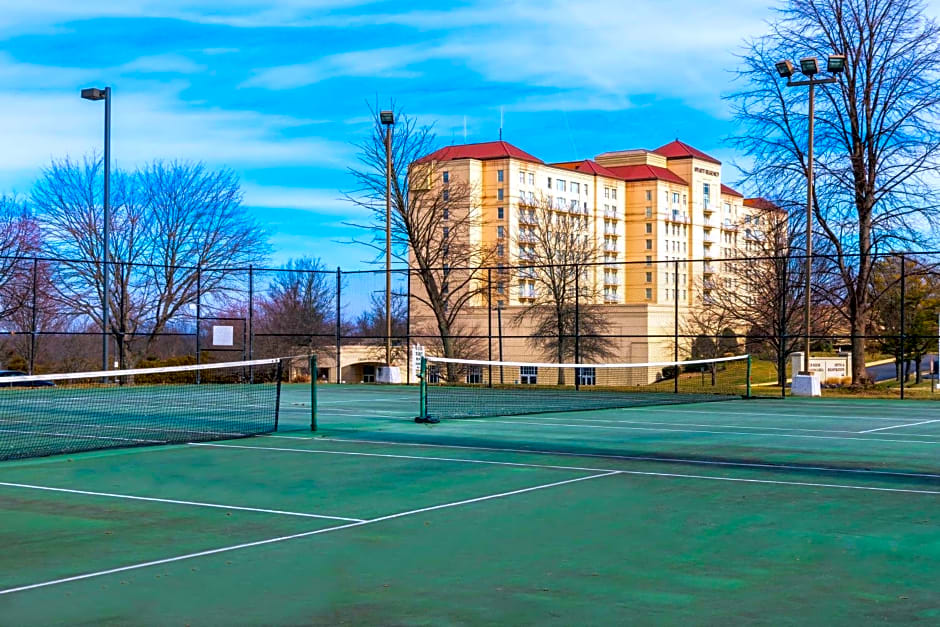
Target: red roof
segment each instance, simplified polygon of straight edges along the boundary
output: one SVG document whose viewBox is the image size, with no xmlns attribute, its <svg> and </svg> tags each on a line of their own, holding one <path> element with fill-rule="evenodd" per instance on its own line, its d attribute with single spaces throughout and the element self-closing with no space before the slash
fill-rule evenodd
<svg viewBox="0 0 940 627">
<path fill-rule="evenodd" d="M 652 151 L 669 159 L 695 158 L 721 165 L 720 161 L 708 155 L 701 151 L 682 142 L 678 139 Z"/>
<path fill-rule="evenodd" d="M 418 159 L 415 163 L 422 163 L 436 161 L 450 161 L 464 159 L 487 160 L 513 158 L 541 164 L 543 161 L 504 141 L 447 146 Z"/>
<path fill-rule="evenodd" d="M 735 196 L 743 198 L 743 194 L 726 185 L 722 184 L 721 187 L 721 193 L 723 194 Z"/>
<path fill-rule="evenodd" d="M 603 176 L 611 178 L 621 178 L 616 173 L 592 160 L 584 160 L 582 161 L 567 162 L 551 164 L 553 166 L 570 170 L 599 176 Z"/>
<path fill-rule="evenodd" d="M 661 180 L 671 182 L 682 185 L 688 185 L 683 179 L 670 170 L 657 166 L 645 164 L 640 165 L 618 166 L 608 168 L 608 170 L 614 173 L 616 177 L 628 182 L 636 181 L 655 180 Z"/>
<path fill-rule="evenodd" d="M 784 212 L 781 208 L 772 202 L 764 198 L 756 197 L 758 198 L 748 198 L 743 201 L 744 206 L 762 211 L 769 211 Z"/>
</svg>

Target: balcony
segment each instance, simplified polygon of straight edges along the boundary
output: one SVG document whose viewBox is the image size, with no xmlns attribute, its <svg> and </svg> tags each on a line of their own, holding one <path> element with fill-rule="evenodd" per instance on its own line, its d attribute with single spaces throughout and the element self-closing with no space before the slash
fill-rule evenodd
<svg viewBox="0 0 940 627">
<path fill-rule="evenodd" d="M 713 236 L 709 233 L 705 233 L 704 238 L 704 242 L 708 244 L 715 243 L 715 240 Z"/>
<path fill-rule="evenodd" d="M 674 209 L 671 213 L 666 215 L 666 221 L 671 222 L 685 224 L 690 224 L 691 222 L 689 215 L 686 213 L 682 213 Z"/>
<path fill-rule="evenodd" d="M 707 263 L 703 265 L 703 274 L 708 275 L 714 274 L 716 272 L 716 268 L 713 264 Z"/>
<path fill-rule="evenodd" d="M 607 303 L 614 303 L 619 302 L 619 300 L 618 295 L 614 293 L 615 294 L 605 294 L 604 297 L 604 302 Z"/>
<path fill-rule="evenodd" d="M 604 281 L 604 286 L 620 286 L 621 284 L 619 277 L 615 276 L 605 276 Z"/>
</svg>

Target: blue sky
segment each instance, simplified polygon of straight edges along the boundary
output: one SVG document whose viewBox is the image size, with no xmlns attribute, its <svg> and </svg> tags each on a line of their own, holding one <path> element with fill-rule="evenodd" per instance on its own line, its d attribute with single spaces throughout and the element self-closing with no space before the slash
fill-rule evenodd
<svg viewBox="0 0 940 627">
<path fill-rule="evenodd" d="M 732 128 L 723 94 L 733 89 L 734 56 L 745 36 L 762 35 L 771 12 L 765 1 L 729 0 L 720 3 L 676 0 L 506 0 L 379 2 L 363 0 L 87 0 L 0 1 L 0 139 L 0 193 L 25 193 L 51 158 L 82 155 L 101 148 L 101 107 L 78 98 L 81 86 L 113 86 L 113 158 L 124 168 L 152 159 L 189 159 L 235 170 L 241 177 L 246 203 L 270 231 L 275 266 L 302 255 L 320 256 L 327 266 L 366 267 L 374 253 L 347 243 L 355 233 L 342 223 L 362 217 L 340 194 L 351 186 L 346 170 L 354 158 L 353 145 L 369 133 L 367 102 L 395 100 L 406 111 L 435 126 L 441 143 L 470 142 L 497 139 L 501 107 L 504 112 L 504 138 L 549 162 L 585 158 L 610 150 L 657 146 L 678 137 L 730 164 L 737 157 L 722 145 Z M 725 179 L 734 179 L 734 169 L 728 166 Z"/>
</svg>

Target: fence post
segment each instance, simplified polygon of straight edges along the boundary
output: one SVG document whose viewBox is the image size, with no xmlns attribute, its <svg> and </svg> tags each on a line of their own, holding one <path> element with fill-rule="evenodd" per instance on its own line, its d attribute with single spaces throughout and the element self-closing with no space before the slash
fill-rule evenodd
<svg viewBox="0 0 940 627">
<path fill-rule="evenodd" d="M 779 305 L 779 319 L 778 330 L 779 336 L 778 343 L 778 368 L 779 378 L 781 385 L 781 398 L 786 398 L 786 357 L 787 335 L 787 316 L 788 312 L 787 301 L 787 277 L 789 268 L 787 259 L 783 259 L 783 264 L 780 270 L 778 291 Z"/>
<path fill-rule="evenodd" d="M 749 399 L 752 397 L 751 392 L 752 362 L 752 358 L 750 354 L 747 357 L 746 382 L 746 398 Z"/>
<path fill-rule="evenodd" d="M 580 364 L 580 284 L 580 268 L 576 263 L 575 268 L 575 295 L 574 326 L 574 360 L 576 364 Z M 580 389 L 580 368 L 575 367 L 574 376 L 574 383 L 576 391 Z"/>
<path fill-rule="evenodd" d="M 253 265 L 249 264 L 249 292 L 248 315 L 248 328 L 247 332 L 248 338 L 248 359 L 252 360 L 254 355 L 253 350 L 253 297 L 254 293 L 253 276 Z M 254 383 L 253 374 L 253 367 L 249 367 L 250 378 L 250 382 Z"/>
<path fill-rule="evenodd" d="M 488 361 L 492 362 L 493 357 L 492 352 L 492 268 L 487 268 L 487 293 L 488 333 L 487 337 Z M 492 388 L 493 382 L 493 372 L 492 363 L 488 367 L 488 387 Z"/>
<path fill-rule="evenodd" d="M 900 365 L 900 397 L 903 401 L 905 397 L 905 388 L 907 373 L 908 362 L 905 348 L 906 320 L 906 260 L 903 252 L 899 255 L 901 264 L 900 273 L 900 332 L 899 343 Z"/>
<path fill-rule="evenodd" d="M 406 362 L 406 384 L 410 386 L 412 372 L 411 349 L 411 307 L 411 269 L 409 268 L 406 275 L 406 352 L 405 360 Z"/>
<path fill-rule="evenodd" d="M 37 277 L 38 269 L 38 260 L 34 257 L 32 260 L 32 280 L 31 303 L 31 315 L 30 338 L 28 373 L 32 375 L 34 374 L 37 332 L 37 289 L 38 281 Z"/>
<path fill-rule="evenodd" d="M 341 269 L 338 265 L 336 272 L 336 299 L 335 342 L 336 374 L 336 384 L 341 383 Z"/>
<path fill-rule="evenodd" d="M 201 266 L 197 266 L 196 271 L 196 304 L 195 337 L 196 363 L 197 365 L 201 364 L 201 299 L 202 283 Z M 196 383 L 200 384 L 201 380 L 200 371 L 196 370 Z"/>
<path fill-rule="evenodd" d="M 283 374 L 283 366 L 284 360 L 282 359 L 277 362 L 276 373 L 276 390 L 274 431 L 278 431 L 279 422 L 280 404 L 281 390 L 282 392 L 281 382 Z"/>
<path fill-rule="evenodd" d="M 679 261 L 677 260 L 673 264 L 674 276 L 674 292 L 673 296 L 674 302 L 674 375 L 674 393 L 678 394 L 679 390 L 679 322 L 679 306 L 678 297 L 679 275 Z"/>
<path fill-rule="evenodd" d="M 500 362 L 503 362 L 503 345 L 502 322 L 502 307 L 497 307 L 497 314 L 498 336 L 498 358 Z M 504 369 L 501 363 L 499 367 L 500 375 L 500 384 L 504 384 Z"/>
</svg>

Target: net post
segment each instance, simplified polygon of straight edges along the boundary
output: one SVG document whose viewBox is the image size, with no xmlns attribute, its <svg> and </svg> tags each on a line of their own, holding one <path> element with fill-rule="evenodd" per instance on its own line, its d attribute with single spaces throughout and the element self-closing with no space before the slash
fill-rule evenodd
<svg viewBox="0 0 940 627">
<path fill-rule="evenodd" d="M 32 264 L 31 314 L 29 368 L 28 373 L 31 375 L 35 374 L 35 357 L 37 345 L 37 301 L 38 279 L 38 259 L 33 256 Z"/>
<path fill-rule="evenodd" d="M 492 268 L 487 268 L 487 356 L 488 361 L 492 361 L 493 357 L 492 337 L 493 333 L 492 326 Z M 487 387 L 492 388 L 493 384 L 493 369 L 491 363 L 488 367 L 488 376 Z"/>
<path fill-rule="evenodd" d="M 200 336 L 201 326 L 200 322 L 201 316 L 201 303 L 202 281 L 202 269 L 201 265 L 197 265 L 196 270 L 196 298 L 195 343 L 196 349 L 195 362 L 197 365 L 201 364 L 201 340 Z M 196 384 L 201 384 L 201 374 L 197 369 L 196 380 Z"/>
<path fill-rule="evenodd" d="M 248 268 L 249 290 L 248 319 L 246 332 L 247 338 L 247 355 L 249 360 L 253 359 L 254 315 L 254 309 L 253 305 L 254 295 L 254 269 L 251 263 Z M 254 383 L 254 372 L 253 367 L 249 366 L 249 378 L 250 382 Z"/>
<path fill-rule="evenodd" d="M 747 357 L 746 380 L 746 399 L 752 399 L 751 386 L 752 364 L 752 357 L 749 353 Z"/>
<path fill-rule="evenodd" d="M 420 403 L 419 416 L 422 420 L 427 418 L 427 360 L 425 356 L 421 356 L 421 361 L 419 377 L 420 379 Z"/>
<path fill-rule="evenodd" d="M 281 382 L 283 371 L 283 360 L 279 360 L 277 363 L 276 372 L 276 397 L 275 402 L 274 425 L 274 431 L 278 431 L 281 390 Z"/>
<path fill-rule="evenodd" d="M 310 391 L 311 397 L 311 431 L 317 431 L 317 377 L 318 373 L 317 362 L 317 354 L 313 354 L 309 356 L 309 367 L 311 379 L 311 387 Z"/>
</svg>

